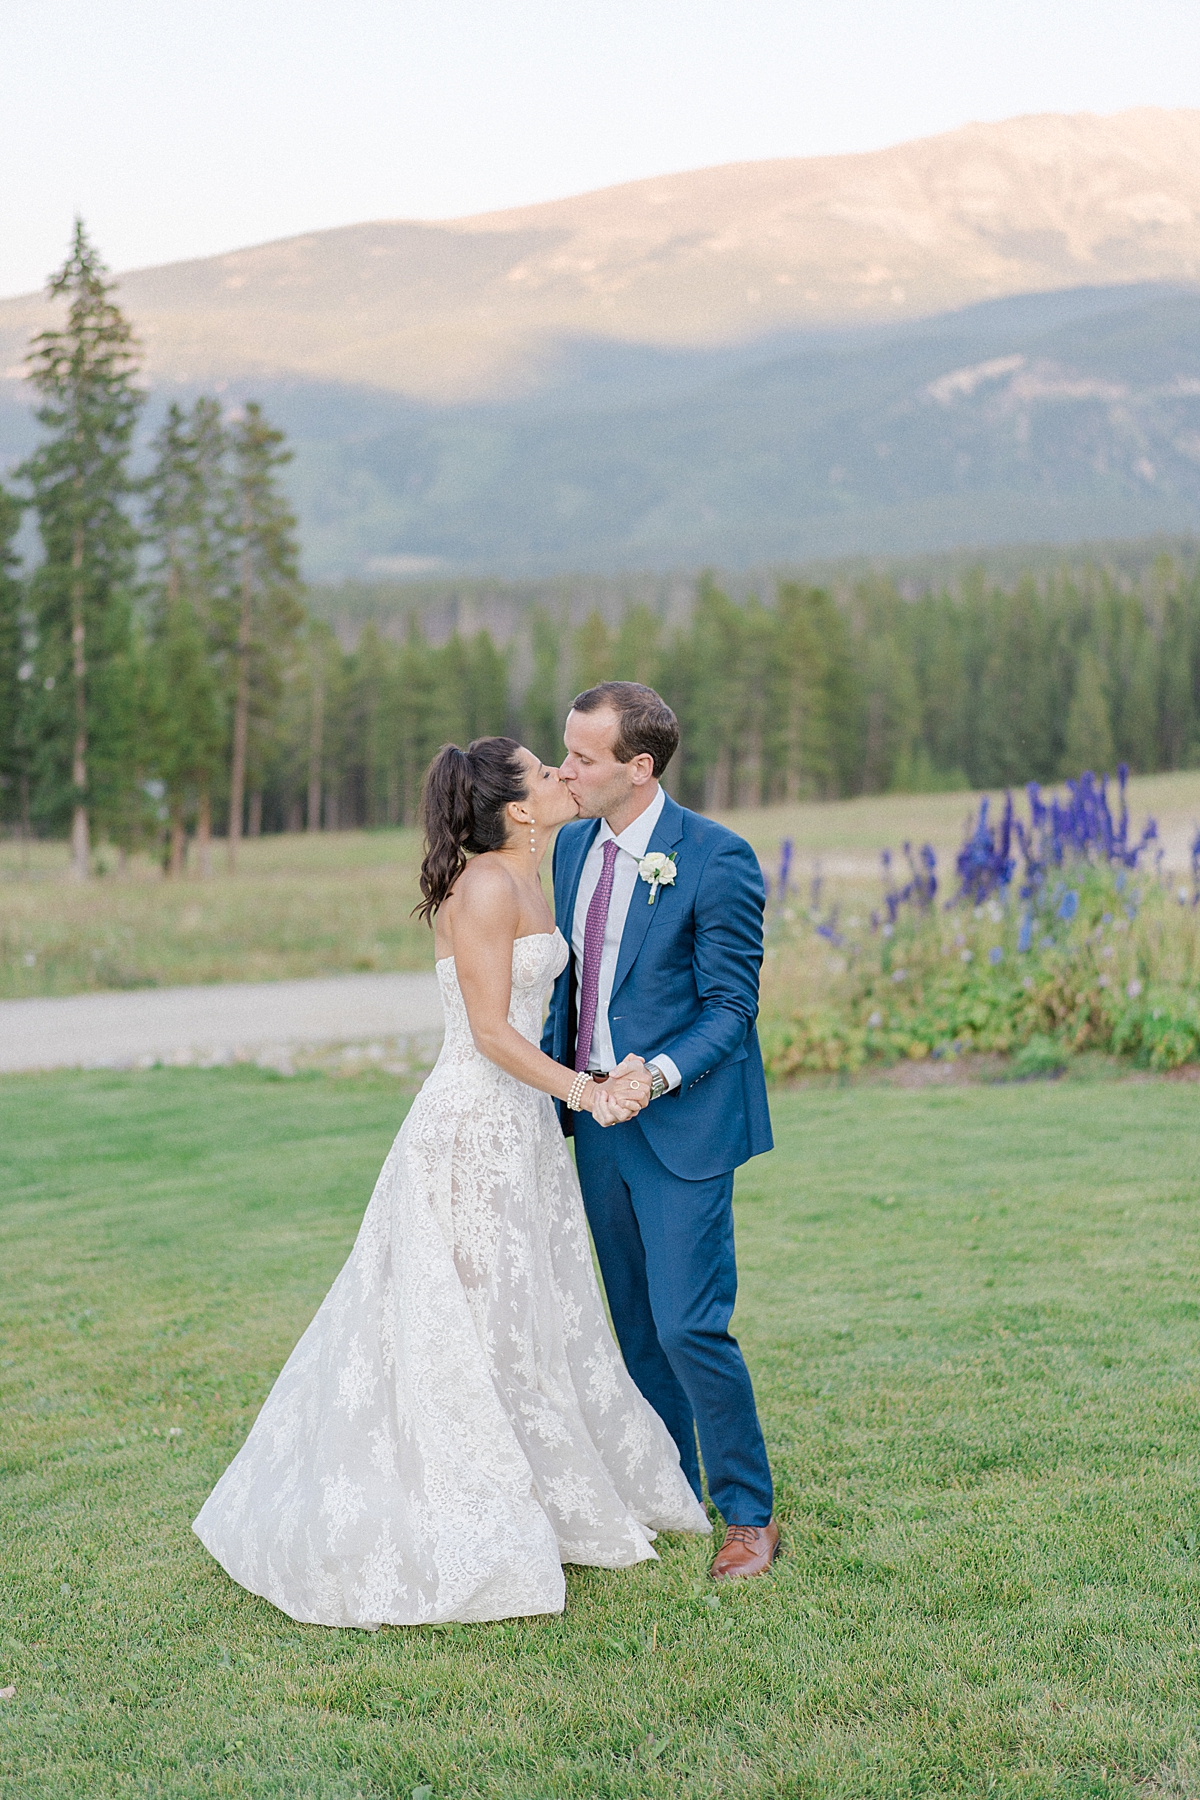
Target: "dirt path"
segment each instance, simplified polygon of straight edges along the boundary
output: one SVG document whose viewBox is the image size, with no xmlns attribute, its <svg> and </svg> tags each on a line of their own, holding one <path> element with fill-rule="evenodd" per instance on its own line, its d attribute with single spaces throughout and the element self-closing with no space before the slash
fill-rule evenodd
<svg viewBox="0 0 1200 1800">
<path fill-rule="evenodd" d="M 387 1045 L 389 1052 L 440 1040 L 444 1022 L 435 975 L 434 974 L 369 974 L 252 984 L 202 986 L 0 1002 L 0 1072 L 77 1067 L 132 1067 L 157 1063 L 216 1064 L 238 1060 L 283 1061 L 294 1051 L 333 1045 Z"/>
</svg>

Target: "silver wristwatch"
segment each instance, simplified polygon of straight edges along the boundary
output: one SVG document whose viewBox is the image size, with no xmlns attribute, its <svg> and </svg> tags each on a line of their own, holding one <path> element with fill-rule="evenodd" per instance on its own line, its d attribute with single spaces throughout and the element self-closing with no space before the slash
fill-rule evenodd
<svg viewBox="0 0 1200 1800">
<path fill-rule="evenodd" d="M 668 1081 L 660 1068 L 654 1063 L 646 1064 L 647 1072 L 651 1078 L 651 1085 L 650 1096 L 652 1100 L 659 1098 L 666 1094 L 668 1090 Z"/>
</svg>

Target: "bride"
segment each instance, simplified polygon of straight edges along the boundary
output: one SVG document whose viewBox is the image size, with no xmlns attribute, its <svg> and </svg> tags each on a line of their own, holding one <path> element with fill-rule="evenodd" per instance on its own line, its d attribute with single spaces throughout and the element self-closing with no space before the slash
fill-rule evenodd
<svg viewBox="0 0 1200 1800">
<path fill-rule="evenodd" d="M 566 1561 L 617 1569 L 652 1557 L 656 1530 L 709 1531 L 668 1431 L 625 1372 L 598 1291 L 578 1184 L 550 1095 L 618 1128 L 630 1109 L 537 1049 L 546 994 L 569 955 L 540 887 L 540 863 L 557 826 L 576 816 L 576 803 L 556 772 L 507 737 L 443 748 L 426 774 L 422 916 L 432 922 L 446 1028 L 443 1048 L 386 1160 L 349 1259 L 276 1381 L 247 1439 L 193 1523 L 200 1540 L 235 1580 L 299 1621 L 341 1626 L 478 1621 L 562 1611 Z"/>
</svg>

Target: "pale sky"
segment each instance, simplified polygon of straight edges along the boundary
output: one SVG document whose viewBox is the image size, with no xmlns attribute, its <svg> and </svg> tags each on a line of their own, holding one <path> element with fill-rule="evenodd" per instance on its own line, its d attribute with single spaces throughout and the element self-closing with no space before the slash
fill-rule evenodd
<svg viewBox="0 0 1200 1800">
<path fill-rule="evenodd" d="M 1134 105 L 1200 107 L 1200 4 L 1195 0 L 570 0 L 22 0 L 4 0 L 0 45 L 0 296 L 36 289 L 63 257 L 75 211 L 82 212 L 107 261 L 117 270 L 213 253 L 304 231 L 377 218 L 451 217 L 547 199 L 634 178 L 730 161 L 872 149 L 978 120 L 1049 111 L 1113 112 Z"/>
</svg>

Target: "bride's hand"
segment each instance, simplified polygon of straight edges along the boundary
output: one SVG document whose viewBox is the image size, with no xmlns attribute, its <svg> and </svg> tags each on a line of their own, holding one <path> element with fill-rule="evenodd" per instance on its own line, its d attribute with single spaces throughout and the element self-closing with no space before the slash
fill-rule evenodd
<svg viewBox="0 0 1200 1800">
<path fill-rule="evenodd" d="M 590 1110 L 597 1124 L 603 1127 L 626 1122 L 636 1114 L 637 1108 L 630 1103 L 624 1102 L 608 1093 L 606 1087 L 593 1083 L 591 1094 Z"/>
</svg>

